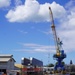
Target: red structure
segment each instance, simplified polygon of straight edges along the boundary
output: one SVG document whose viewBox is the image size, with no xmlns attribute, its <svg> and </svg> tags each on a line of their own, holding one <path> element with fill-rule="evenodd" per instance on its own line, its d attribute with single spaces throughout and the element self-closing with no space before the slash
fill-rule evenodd
<svg viewBox="0 0 75 75">
<path fill-rule="evenodd" d="M 22 75 L 43 75 L 43 62 L 37 59 L 33 58 L 31 59 L 23 58 L 22 61 L 22 65 L 26 67 L 23 67 L 22 70 Z M 23 59 L 24 59 L 24 60 L 23 61 Z M 30 61 L 30 62 L 29 63 L 29 61 Z"/>
</svg>

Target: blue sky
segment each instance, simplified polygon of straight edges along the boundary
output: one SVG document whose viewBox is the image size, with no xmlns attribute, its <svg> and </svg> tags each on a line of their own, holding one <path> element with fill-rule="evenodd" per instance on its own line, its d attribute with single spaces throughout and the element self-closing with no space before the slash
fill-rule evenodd
<svg viewBox="0 0 75 75">
<path fill-rule="evenodd" d="M 43 61 L 44 65 L 48 64 L 49 63 L 55 63 L 55 60 L 53 58 L 53 53 L 54 55 L 56 51 L 55 49 L 54 40 L 51 28 L 50 16 L 48 7 L 50 6 L 52 8 L 55 24 L 57 32 L 58 37 L 63 41 L 63 48 L 66 54 L 67 54 L 67 58 L 65 59 L 64 60 L 66 64 L 69 64 L 70 60 L 72 59 L 75 65 L 74 57 L 75 53 L 75 20 L 75 4 L 74 6 L 75 1 L 73 0 L 40 0 L 0 0 L 0 54 L 13 54 L 13 56 L 16 61 L 16 63 L 21 63 L 21 58 L 23 57 L 30 58 L 28 57 L 33 57 Z"/>
</svg>

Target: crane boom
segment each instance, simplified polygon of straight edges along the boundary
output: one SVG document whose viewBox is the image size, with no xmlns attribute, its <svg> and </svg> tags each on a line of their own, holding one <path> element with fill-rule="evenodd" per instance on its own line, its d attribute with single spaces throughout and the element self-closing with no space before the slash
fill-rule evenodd
<svg viewBox="0 0 75 75">
<path fill-rule="evenodd" d="M 57 73 L 58 72 L 62 72 L 63 71 L 64 73 L 65 69 L 65 65 L 63 64 L 62 63 L 63 59 L 66 58 L 66 54 L 63 52 L 65 51 L 60 49 L 62 44 L 62 43 L 58 37 L 57 36 L 57 35 L 54 22 L 53 15 L 51 8 L 49 7 L 50 14 L 51 18 L 50 16 L 52 25 L 51 26 L 54 38 L 56 50 L 56 52 L 53 56 L 53 59 L 54 57 L 57 61 L 57 65 L 56 63 L 54 67 L 54 72 Z M 60 70 L 59 71 L 59 69 L 60 69 Z"/>
<path fill-rule="evenodd" d="M 60 53 L 58 42 L 58 40 L 55 27 L 54 23 L 53 14 L 51 8 L 49 7 L 51 18 L 50 16 L 52 24 L 51 26 L 53 33 L 55 42 L 56 48 L 56 53 Z"/>
</svg>

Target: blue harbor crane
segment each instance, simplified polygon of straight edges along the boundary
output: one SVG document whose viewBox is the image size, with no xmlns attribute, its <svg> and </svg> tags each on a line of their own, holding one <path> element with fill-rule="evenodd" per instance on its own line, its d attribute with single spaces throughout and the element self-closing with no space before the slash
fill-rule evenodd
<svg viewBox="0 0 75 75">
<path fill-rule="evenodd" d="M 60 41 L 60 40 L 57 36 L 57 35 L 54 22 L 53 15 L 51 8 L 50 6 L 49 9 L 51 17 L 50 16 L 52 25 L 51 26 L 54 38 L 56 50 L 56 52 L 53 56 L 53 57 L 57 62 L 54 67 L 54 71 L 58 71 L 60 68 L 61 71 L 65 71 L 65 67 L 64 64 L 62 64 L 63 59 L 66 58 L 66 53 L 65 55 L 64 50 L 61 49 L 62 45 L 62 41 Z"/>
</svg>

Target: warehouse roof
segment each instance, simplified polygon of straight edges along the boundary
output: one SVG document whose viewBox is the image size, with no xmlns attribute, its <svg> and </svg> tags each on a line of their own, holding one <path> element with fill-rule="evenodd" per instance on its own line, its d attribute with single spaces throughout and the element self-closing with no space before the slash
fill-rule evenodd
<svg viewBox="0 0 75 75">
<path fill-rule="evenodd" d="M 14 56 L 10 54 L 0 54 L 0 62 L 6 62 L 12 59 L 14 60 L 14 63 L 15 61 L 12 57 Z"/>
<path fill-rule="evenodd" d="M 0 58 L 0 62 L 6 62 L 10 60 L 10 58 Z"/>
<path fill-rule="evenodd" d="M 9 54 L 0 54 L 0 58 L 4 57 L 2 58 L 6 57 L 5 58 L 9 57 L 9 58 L 14 56 L 10 54 Z"/>
<path fill-rule="evenodd" d="M 22 64 L 15 64 L 15 67 L 20 68 L 27 67 L 22 65 Z"/>
</svg>

